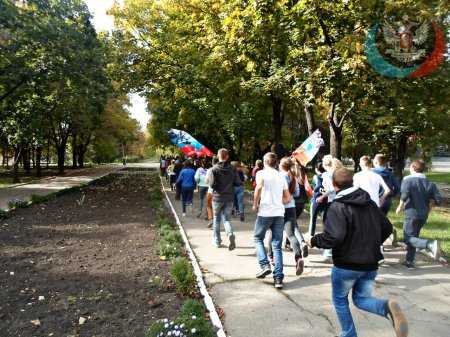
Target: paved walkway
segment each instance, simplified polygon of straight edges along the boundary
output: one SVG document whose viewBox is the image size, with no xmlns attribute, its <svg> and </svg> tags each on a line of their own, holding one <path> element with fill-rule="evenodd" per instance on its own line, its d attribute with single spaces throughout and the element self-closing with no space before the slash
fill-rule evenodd
<svg viewBox="0 0 450 337">
<path fill-rule="evenodd" d="M 104 165 L 90 168 L 71 170 L 66 171 L 65 175 L 53 177 L 45 178 L 30 183 L 18 185 L 12 187 L 0 188 L 0 209 L 8 209 L 8 202 L 13 199 L 18 199 L 28 201 L 33 194 L 43 196 L 57 191 L 84 184 L 123 167 L 119 165 Z"/>
<path fill-rule="evenodd" d="M 285 277 L 285 285 L 283 291 L 277 291 L 272 285 L 270 276 L 265 281 L 254 279 L 258 269 L 252 235 L 255 215 L 250 211 L 244 224 L 235 218 L 233 222 L 236 234 L 237 249 L 231 252 L 226 248 L 213 248 L 212 243 L 212 231 L 206 228 L 206 221 L 197 218 L 192 214 L 184 218 L 180 217 L 194 251 L 204 272 L 206 282 L 210 288 L 210 292 L 217 306 L 225 311 L 224 323 L 228 336 L 235 337 L 326 337 L 338 335 L 338 325 L 330 297 L 330 264 L 323 263 L 319 250 L 313 250 L 307 260 L 305 272 L 301 277 L 295 276 L 293 253 L 284 253 Z M 425 336 L 442 337 L 450 337 L 450 268 L 421 259 L 418 263 L 419 268 L 411 271 L 400 265 L 399 260 L 404 257 L 405 252 L 400 248 L 387 247 L 386 262 L 381 269 L 376 284 L 375 295 L 383 297 L 392 297 L 399 301 L 406 313 L 410 323 L 410 337 L 421 337 Z M 386 319 L 362 312 L 352 307 L 359 337 L 391 337 L 395 336 L 390 324 Z M 179 201 L 175 201 L 173 193 L 168 191 L 172 201 L 179 215 L 181 206 Z M 250 209 L 250 196 L 246 195 L 246 210 Z M 302 218 L 302 230 L 306 231 L 306 220 Z M 198 206 L 198 195 L 195 193 L 194 206 Z M 227 245 L 227 239 L 223 237 L 223 243 Z"/>
</svg>

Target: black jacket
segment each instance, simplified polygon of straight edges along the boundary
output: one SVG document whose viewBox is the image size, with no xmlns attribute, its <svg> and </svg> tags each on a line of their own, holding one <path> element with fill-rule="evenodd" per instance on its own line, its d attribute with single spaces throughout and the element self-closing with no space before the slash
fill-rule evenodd
<svg viewBox="0 0 450 337">
<path fill-rule="evenodd" d="M 312 246 L 327 249 L 332 248 L 333 262 L 336 267 L 353 270 L 370 271 L 378 269 L 378 263 L 383 257 L 380 251 L 380 247 L 393 231 L 392 224 L 371 199 L 368 193 L 361 189 L 350 188 L 341 192 L 331 204 L 326 214 L 324 222 L 324 232 L 316 235 L 311 239 Z"/>
<path fill-rule="evenodd" d="M 212 169 L 211 176 L 209 180 L 210 185 L 213 190 L 213 201 L 220 202 L 230 201 L 230 202 L 234 201 L 234 186 L 241 186 L 241 181 L 239 175 L 234 167 L 228 162 L 219 162 L 218 164 L 214 165 Z"/>
</svg>

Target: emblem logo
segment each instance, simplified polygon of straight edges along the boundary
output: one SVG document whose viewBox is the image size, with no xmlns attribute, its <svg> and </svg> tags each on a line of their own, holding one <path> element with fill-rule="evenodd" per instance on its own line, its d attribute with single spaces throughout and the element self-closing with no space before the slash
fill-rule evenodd
<svg viewBox="0 0 450 337">
<path fill-rule="evenodd" d="M 369 64 L 379 73 L 385 76 L 393 78 L 416 77 L 422 77 L 427 75 L 434 71 L 442 62 L 444 58 L 445 42 L 444 34 L 441 28 L 434 22 L 421 22 L 423 23 L 409 21 L 408 17 L 404 16 L 403 21 L 392 23 L 386 22 L 382 25 L 377 23 L 371 28 L 368 34 L 365 45 L 365 51 Z"/>
</svg>

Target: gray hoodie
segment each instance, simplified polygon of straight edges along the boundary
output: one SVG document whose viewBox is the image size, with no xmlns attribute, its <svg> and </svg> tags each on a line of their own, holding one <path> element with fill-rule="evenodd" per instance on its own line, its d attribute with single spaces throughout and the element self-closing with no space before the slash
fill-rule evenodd
<svg viewBox="0 0 450 337">
<path fill-rule="evenodd" d="M 239 186 L 241 183 L 239 176 L 237 173 L 235 168 L 228 162 L 219 162 L 218 164 L 214 165 L 211 171 L 210 175 L 207 179 L 209 184 L 213 191 L 213 201 L 218 202 L 234 202 L 234 186 Z"/>
</svg>

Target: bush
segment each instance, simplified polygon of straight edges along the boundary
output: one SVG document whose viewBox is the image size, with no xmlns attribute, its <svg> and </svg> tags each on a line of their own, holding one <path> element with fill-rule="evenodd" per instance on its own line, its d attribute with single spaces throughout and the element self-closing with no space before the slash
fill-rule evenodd
<svg viewBox="0 0 450 337">
<path fill-rule="evenodd" d="M 43 196 L 38 195 L 34 194 L 32 194 L 31 197 L 31 201 L 33 204 L 37 204 L 47 202 L 55 197 L 55 195 L 53 194 L 51 194 Z"/>
<path fill-rule="evenodd" d="M 216 334 L 209 321 L 202 316 L 193 315 L 189 317 L 183 317 L 177 322 L 181 325 L 184 325 L 185 329 L 189 332 L 186 336 L 209 337 L 214 337 Z"/>
<path fill-rule="evenodd" d="M 203 317 L 198 317 L 194 315 L 188 317 L 182 317 L 174 321 L 169 321 L 168 319 L 160 320 L 152 324 L 147 333 L 145 337 L 162 337 L 175 336 L 198 337 L 214 337 L 215 333 L 210 323 Z"/>
<path fill-rule="evenodd" d="M 167 228 L 164 230 L 163 239 L 171 243 L 176 244 L 182 246 L 180 245 L 184 242 L 183 241 L 181 234 L 179 232 L 172 230 L 168 231 Z"/>
<path fill-rule="evenodd" d="M 173 263 L 170 269 L 170 273 L 175 283 L 177 291 L 178 292 L 183 295 L 188 295 L 194 291 L 196 284 L 195 276 L 192 269 L 190 262 L 186 258 L 182 257 L 176 259 Z"/>
<path fill-rule="evenodd" d="M 13 199 L 8 201 L 8 208 L 11 209 L 20 208 L 24 208 L 29 207 L 30 203 L 27 201 L 19 199 Z"/>
<path fill-rule="evenodd" d="M 159 252 L 160 256 L 170 260 L 181 256 L 182 254 L 181 245 L 177 243 L 173 243 L 168 241 L 163 238 L 161 238 L 159 244 Z"/>
<path fill-rule="evenodd" d="M 193 315 L 197 317 L 203 317 L 206 310 L 204 304 L 201 302 L 197 300 L 191 299 L 187 299 L 183 304 L 181 310 L 181 317 L 192 317 Z"/>
<path fill-rule="evenodd" d="M 0 219 L 5 219 L 9 217 L 9 215 L 8 211 L 1 209 L 0 210 Z"/>
</svg>

